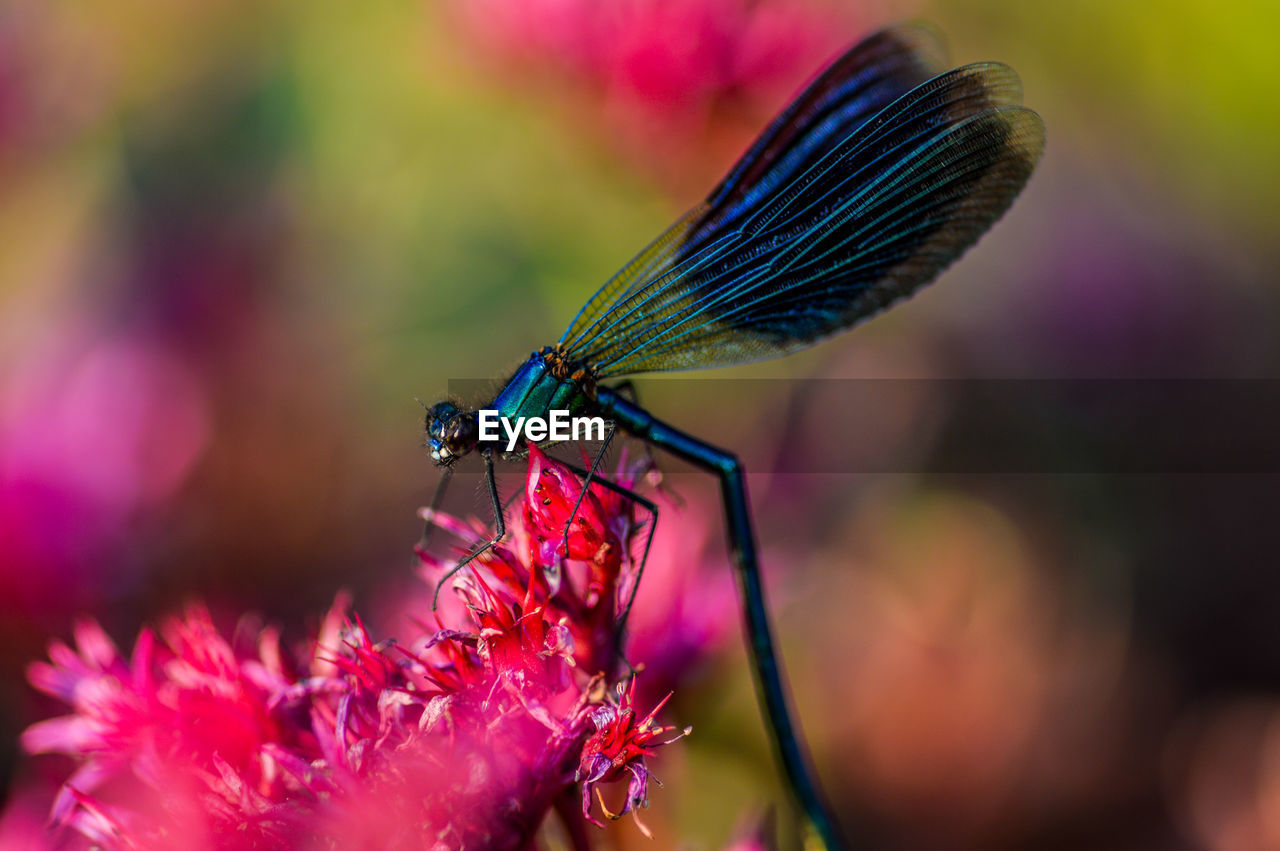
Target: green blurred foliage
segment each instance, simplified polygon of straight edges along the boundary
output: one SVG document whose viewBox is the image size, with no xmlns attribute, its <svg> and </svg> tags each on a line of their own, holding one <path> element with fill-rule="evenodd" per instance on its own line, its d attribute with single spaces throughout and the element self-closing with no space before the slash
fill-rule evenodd
<svg viewBox="0 0 1280 851">
<path fill-rule="evenodd" d="M 406 26 L 402 6 L 363 6 L 358 17 L 344 3 L 312 8 L 291 50 L 312 134 L 294 167 L 300 197 L 315 222 L 317 290 L 357 316 L 350 342 L 360 371 L 402 388 L 407 377 L 423 393 L 440 393 L 440 379 L 488 376 L 513 364 L 527 349 L 545 344 L 549 329 L 565 323 L 591 282 L 603 280 L 636 247 L 634 234 L 650 232 L 665 216 L 664 205 L 640 183 L 612 170 L 602 156 L 565 133 L 554 106 L 509 93 L 478 76 L 452 33 L 437 26 Z"/>
<path fill-rule="evenodd" d="M 1280 160 L 1275 155 L 1275 138 L 1280 129 L 1280 57 L 1274 47 L 1275 32 L 1280 31 L 1280 7 L 1265 0 L 1206 3 L 1195 0 L 1112 2 L 1105 0 L 1071 0 L 1059 3 L 1011 3 L 998 0 L 934 0 L 927 13 L 964 48 L 965 57 L 990 54 L 1014 65 L 1025 79 L 1029 96 L 1051 126 L 1050 143 L 1077 149 L 1100 168 L 1135 171 L 1177 205 L 1193 205 L 1210 225 L 1229 225 L 1261 241 L 1273 230 L 1269 223 L 1280 203 Z"/>
</svg>

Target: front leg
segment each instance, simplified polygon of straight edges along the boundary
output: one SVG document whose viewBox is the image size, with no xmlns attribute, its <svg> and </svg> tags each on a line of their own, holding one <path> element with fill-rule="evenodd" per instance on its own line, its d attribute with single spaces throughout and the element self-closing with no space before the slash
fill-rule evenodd
<svg viewBox="0 0 1280 851">
<path fill-rule="evenodd" d="M 496 482 L 492 450 L 487 448 L 481 451 L 485 466 L 485 475 L 493 513 L 495 530 L 493 537 L 471 552 L 437 581 L 433 596 L 432 609 L 436 609 L 441 588 L 445 582 L 469 564 L 474 559 L 492 549 L 506 535 L 504 511 L 499 498 Z"/>
</svg>

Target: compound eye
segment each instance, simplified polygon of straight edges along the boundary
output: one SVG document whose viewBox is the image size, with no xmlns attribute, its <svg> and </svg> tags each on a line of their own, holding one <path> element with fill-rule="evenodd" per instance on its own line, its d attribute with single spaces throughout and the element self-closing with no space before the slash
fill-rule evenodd
<svg viewBox="0 0 1280 851">
<path fill-rule="evenodd" d="M 432 406 L 429 410 L 426 417 L 427 430 L 431 437 L 437 439 L 443 439 L 448 425 L 458 413 L 457 407 L 449 402 L 441 402 Z"/>
</svg>

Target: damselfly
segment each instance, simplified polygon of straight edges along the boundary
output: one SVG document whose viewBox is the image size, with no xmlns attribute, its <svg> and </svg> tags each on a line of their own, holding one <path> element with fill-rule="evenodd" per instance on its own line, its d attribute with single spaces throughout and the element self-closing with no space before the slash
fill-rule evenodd
<svg viewBox="0 0 1280 851">
<path fill-rule="evenodd" d="M 785 355 L 859 323 L 932 280 L 971 245 L 1005 212 L 1031 175 L 1044 147 L 1044 126 L 1037 114 L 1020 106 L 1021 85 L 1013 69 L 998 63 L 972 64 L 944 72 L 938 39 L 921 25 L 900 25 L 878 32 L 850 49 L 817 78 L 777 117 L 708 197 L 637 255 L 587 302 L 557 343 L 531 355 L 487 406 L 465 410 L 452 402 L 437 403 L 426 416 L 433 461 L 445 468 L 474 451 L 482 454 L 497 534 L 458 566 L 493 546 L 505 531 L 493 470 L 495 457 L 522 456 L 527 446 L 481 438 L 477 410 L 509 418 L 546 417 L 554 410 L 602 416 L 614 427 L 718 476 L 759 691 L 788 784 L 827 847 L 842 845 L 792 719 L 763 596 L 743 468 L 737 458 L 654 417 L 606 381 L 637 373 L 722 366 Z M 586 475 L 593 478 L 603 447 Z"/>
</svg>

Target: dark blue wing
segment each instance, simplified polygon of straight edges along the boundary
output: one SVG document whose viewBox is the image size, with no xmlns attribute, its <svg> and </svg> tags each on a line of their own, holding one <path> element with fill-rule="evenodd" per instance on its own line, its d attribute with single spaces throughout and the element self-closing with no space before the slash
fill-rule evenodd
<svg viewBox="0 0 1280 851">
<path fill-rule="evenodd" d="M 1044 150 L 1044 126 L 1036 114 L 1019 106 L 1020 87 L 1014 71 L 998 63 L 966 66 L 931 79 L 868 115 L 816 106 L 843 88 L 832 72 L 859 67 L 848 61 L 883 34 L 856 47 L 819 79 L 771 127 L 704 204 L 677 223 L 589 302 L 561 343 L 566 358 L 592 366 L 599 378 L 649 371 L 719 366 L 787 354 L 858 322 L 928 282 L 979 238 L 1013 201 Z"/>
<path fill-rule="evenodd" d="M 851 48 L 808 85 L 765 130 L 703 203 L 688 212 L 620 271 L 583 307 L 560 343 L 569 348 L 602 331 L 596 320 L 613 306 L 631 296 L 732 227 L 784 182 L 791 180 L 888 104 L 944 70 L 944 51 L 936 31 L 922 24 L 899 24 L 876 33 Z"/>
</svg>

